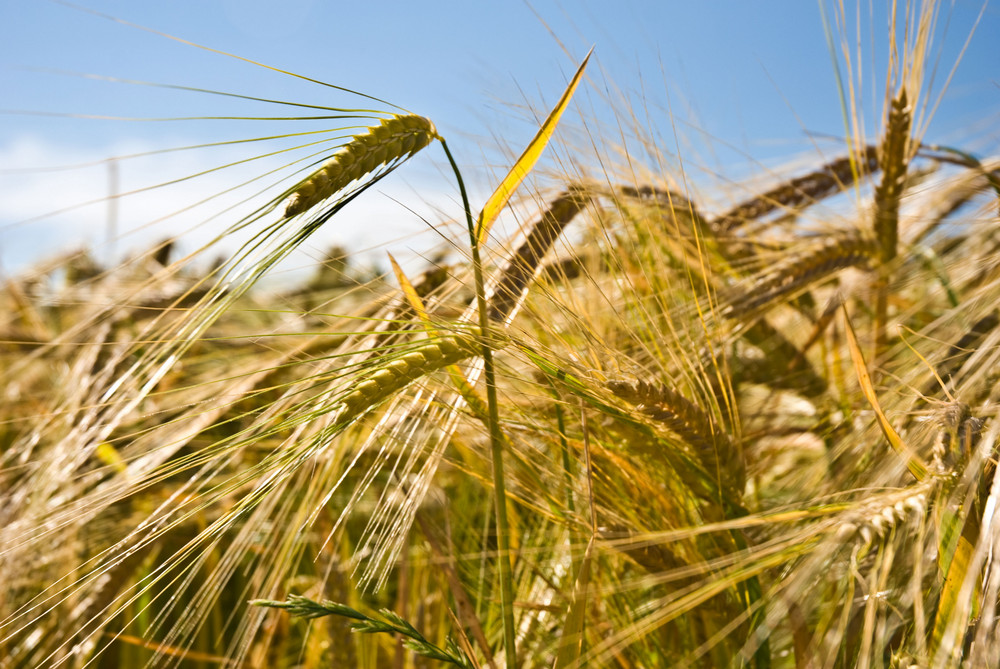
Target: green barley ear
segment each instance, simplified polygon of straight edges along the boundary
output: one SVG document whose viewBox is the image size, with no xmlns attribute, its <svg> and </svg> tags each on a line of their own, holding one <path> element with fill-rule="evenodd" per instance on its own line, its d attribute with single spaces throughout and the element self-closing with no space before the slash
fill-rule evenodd
<svg viewBox="0 0 1000 669">
<path fill-rule="evenodd" d="M 349 623 L 352 630 L 361 633 L 374 634 L 383 633 L 403 637 L 403 645 L 418 655 L 467 669 L 471 669 L 475 665 L 449 636 L 445 649 L 437 646 L 424 637 L 413 625 L 394 612 L 388 609 L 380 609 L 381 618 L 370 617 L 346 605 L 326 600 L 319 601 L 296 595 L 289 594 L 285 602 L 261 599 L 253 600 L 249 604 L 260 607 L 287 610 L 291 615 L 309 620 L 330 616 L 338 616 L 354 621 Z"/>
<path fill-rule="evenodd" d="M 329 161 L 295 187 L 285 210 L 284 217 L 290 218 L 302 213 L 383 165 L 406 159 L 425 147 L 438 136 L 434 124 L 427 118 L 417 115 L 398 115 L 381 121 L 379 125 L 368 128 L 367 132 L 355 136 Z"/>
</svg>

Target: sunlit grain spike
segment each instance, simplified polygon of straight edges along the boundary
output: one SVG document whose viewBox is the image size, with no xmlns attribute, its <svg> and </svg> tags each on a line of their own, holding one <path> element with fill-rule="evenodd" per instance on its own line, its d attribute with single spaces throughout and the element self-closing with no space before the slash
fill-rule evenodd
<svg viewBox="0 0 1000 669">
<path fill-rule="evenodd" d="M 468 332 L 431 339 L 421 343 L 419 347 L 401 356 L 389 360 L 365 375 L 339 402 L 342 406 L 342 418 L 347 422 L 399 391 L 412 381 L 452 364 L 480 353 L 482 340 L 478 328 L 470 328 Z M 498 347 L 502 347 L 504 342 L 492 342 Z"/>
<path fill-rule="evenodd" d="M 729 232 L 749 221 L 756 220 L 777 209 L 788 209 L 804 207 L 843 190 L 860 178 L 864 178 L 880 168 L 877 147 L 867 146 L 862 149 L 860 156 L 846 156 L 837 159 L 808 174 L 793 178 L 758 196 L 739 204 L 710 223 L 713 228 L 722 233 Z"/>
<path fill-rule="evenodd" d="M 692 448 L 707 471 L 721 475 L 723 484 L 735 495 L 740 495 L 745 484 L 745 465 L 738 450 L 729 437 L 701 407 L 667 386 L 655 385 L 641 381 L 633 383 L 617 380 L 607 381 L 608 389 L 622 399 L 636 407 L 639 411 L 662 424 L 676 434 Z"/>
<path fill-rule="evenodd" d="M 398 115 L 381 121 L 379 125 L 368 128 L 367 132 L 356 136 L 328 162 L 298 185 L 289 200 L 284 213 L 285 218 L 290 218 L 306 211 L 381 166 L 399 160 L 404 160 L 428 145 L 437 135 L 434 124 L 427 118 L 416 115 Z"/>
<path fill-rule="evenodd" d="M 548 252 L 564 229 L 592 198 L 582 186 L 572 186 L 558 198 L 552 202 L 550 207 L 533 227 L 524 242 L 517 250 L 499 282 L 490 302 L 490 317 L 501 322 L 509 317 L 524 297 L 529 285 L 543 258 Z"/>
<path fill-rule="evenodd" d="M 883 172 L 882 178 L 874 193 L 875 208 L 874 231 L 879 243 L 882 263 L 891 261 L 897 255 L 899 206 L 904 187 L 908 164 L 912 109 L 908 102 L 906 91 L 902 89 L 896 97 L 892 100 L 886 125 L 886 133 L 881 146 L 879 162 Z"/>
<path fill-rule="evenodd" d="M 791 252 L 783 259 L 728 292 L 722 314 L 732 318 L 739 318 L 789 296 L 804 287 L 824 280 L 844 269 L 852 267 L 866 268 L 878 252 L 876 242 L 866 234 L 853 231 L 847 231 L 821 240 L 818 244 L 809 244 L 799 251 Z"/>
</svg>

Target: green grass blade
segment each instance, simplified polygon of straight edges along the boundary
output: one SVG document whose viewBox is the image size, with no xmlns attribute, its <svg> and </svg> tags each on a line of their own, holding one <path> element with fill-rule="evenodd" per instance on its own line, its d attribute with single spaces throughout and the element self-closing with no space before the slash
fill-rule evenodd
<svg viewBox="0 0 1000 669">
<path fill-rule="evenodd" d="M 582 651 L 585 614 L 587 606 L 587 592 L 590 582 L 592 556 L 594 544 L 594 537 L 590 537 L 574 586 L 571 604 L 567 613 L 559 643 L 559 651 L 552 669 L 561 669 L 578 666 Z"/>
</svg>

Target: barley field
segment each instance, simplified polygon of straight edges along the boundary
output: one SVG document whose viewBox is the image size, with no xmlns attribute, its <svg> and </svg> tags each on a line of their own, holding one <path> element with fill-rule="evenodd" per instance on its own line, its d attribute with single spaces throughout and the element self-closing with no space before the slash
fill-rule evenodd
<svg viewBox="0 0 1000 669">
<path fill-rule="evenodd" d="M 874 29 L 889 56 L 877 74 L 877 127 L 866 127 L 860 99 L 876 85 L 848 26 L 866 5 L 820 4 L 840 85 L 844 134 L 763 173 L 699 181 L 645 123 L 641 109 L 614 109 L 622 127 L 643 140 L 641 153 L 604 123 L 587 124 L 587 106 L 614 103 L 597 70 L 602 46 L 574 55 L 565 82 L 532 111 L 535 135 L 511 151 L 484 191 L 452 150 L 470 138 L 446 136 L 431 116 L 341 89 L 353 106 L 292 110 L 326 118 L 323 133 L 284 131 L 281 170 L 252 172 L 253 199 L 222 209 L 213 240 L 195 252 L 172 238 L 110 264 L 87 250 L 40 261 L 4 279 L 0 300 L 0 666 L 233 668 L 428 667 L 964 668 L 1000 666 L 997 444 L 1000 427 L 1000 137 L 996 121 L 967 143 L 937 139 L 927 129 L 955 62 L 942 62 L 934 40 L 949 5 L 932 1 L 890 4 L 891 25 Z M 339 245 L 295 283 L 270 281 L 302 246 L 422 159 L 435 162 L 453 192 L 433 221 L 434 245 L 403 261 L 389 238 L 374 267 Z M 268 139 L 248 130 L 251 148 Z"/>
</svg>

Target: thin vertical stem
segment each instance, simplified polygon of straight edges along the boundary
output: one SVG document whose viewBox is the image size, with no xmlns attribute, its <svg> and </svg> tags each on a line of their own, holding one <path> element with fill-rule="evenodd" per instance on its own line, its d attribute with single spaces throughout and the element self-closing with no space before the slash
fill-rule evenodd
<svg viewBox="0 0 1000 669">
<path fill-rule="evenodd" d="M 504 650 L 506 666 L 511 669 L 517 666 L 516 643 L 513 610 L 513 579 L 510 555 L 509 528 L 503 462 L 503 439 L 500 431 L 495 372 L 485 291 L 485 286 L 476 224 L 473 219 L 463 179 L 455 161 L 444 139 L 439 137 L 443 148 L 457 179 L 465 211 L 469 234 L 479 323 L 483 338 L 482 353 L 484 364 L 484 378 L 486 387 L 497 526 L 498 566 L 504 636 Z"/>
</svg>

